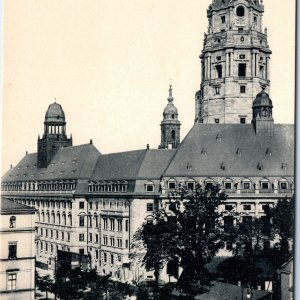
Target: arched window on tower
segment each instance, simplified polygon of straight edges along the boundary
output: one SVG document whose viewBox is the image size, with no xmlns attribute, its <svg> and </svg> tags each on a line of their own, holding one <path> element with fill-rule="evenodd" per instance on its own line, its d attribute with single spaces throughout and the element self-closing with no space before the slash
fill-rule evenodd
<svg viewBox="0 0 300 300">
<path fill-rule="evenodd" d="M 175 130 L 172 130 L 171 135 L 172 141 L 175 141 L 176 135 Z"/>
</svg>

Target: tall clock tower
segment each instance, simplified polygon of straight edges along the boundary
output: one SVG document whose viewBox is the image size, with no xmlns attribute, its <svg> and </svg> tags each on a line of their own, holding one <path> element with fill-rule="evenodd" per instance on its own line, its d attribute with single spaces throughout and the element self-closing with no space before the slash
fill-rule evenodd
<svg viewBox="0 0 300 300">
<path fill-rule="evenodd" d="M 252 103 L 258 93 L 263 89 L 269 94 L 270 81 L 269 64 L 271 51 L 270 51 L 267 39 L 267 29 L 262 29 L 262 19 L 264 8 L 261 0 L 214 0 L 207 10 L 207 15 L 209 24 L 207 33 L 204 36 L 204 43 L 202 52 L 200 56 L 201 62 L 201 70 L 202 78 L 200 90 L 196 94 L 195 99 L 196 103 L 195 122 L 204 123 L 251 123 L 252 117 Z"/>
</svg>

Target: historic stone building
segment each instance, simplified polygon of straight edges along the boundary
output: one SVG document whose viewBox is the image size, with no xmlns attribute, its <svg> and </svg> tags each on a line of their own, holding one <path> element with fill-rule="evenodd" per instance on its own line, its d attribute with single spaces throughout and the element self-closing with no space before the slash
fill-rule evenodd
<svg viewBox="0 0 300 300">
<path fill-rule="evenodd" d="M 1 245 L 0 258 L 0 298 L 3 300 L 23 299 L 34 300 L 35 298 L 35 257 L 36 253 L 35 244 L 35 209 L 25 205 L 17 203 L 13 201 L 1 198 L 0 207 L 0 217 L 1 221 L 0 232 Z"/>
<path fill-rule="evenodd" d="M 253 100 L 260 91 L 262 86 L 269 92 L 270 81 L 269 66 L 270 56 L 271 52 L 268 45 L 267 36 L 267 29 L 262 29 L 262 16 L 264 11 L 264 7 L 261 1 L 251 1 L 215 0 L 209 7 L 207 13 L 209 23 L 208 30 L 204 38 L 204 44 L 202 52 L 200 56 L 202 71 L 202 77 L 201 88 L 199 92 L 196 96 L 196 108 L 195 121 L 201 123 L 223 123 L 227 124 L 246 123 L 251 123 L 252 112 L 251 108 Z"/>
<path fill-rule="evenodd" d="M 202 67 L 201 90 L 196 93 L 196 122 L 180 144 L 180 124 L 177 110 L 173 103 L 172 87 L 170 87 L 168 102 L 163 114 L 160 149 L 147 149 L 102 155 L 91 143 L 72 147 L 72 140 L 67 138 L 65 116 L 61 106 L 56 103 L 50 105 L 46 114 L 44 136 L 38 142 L 37 153 L 28 154 L 4 175 L 2 181 L 2 191 L 3 197 L 35 207 L 37 211 L 36 235 L 37 259 L 41 266 L 54 269 L 58 249 L 90 256 L 90 264 L 102 274 L 110 274 L 121 280 L 136 279 L 153 276 L 129 261 L 130 244 L 135 231 L 163 202 L 168 201 L 168 193 L 184 185 L 193 190 L 198 182 L 203 186 L 218 184 L 230 197 L 220 209 L 227 212 L 223 222 L 230 226 L 234 221 L 231 211 L 242 212 L 244 222 L 249 222 L 253 216 L 263 216 L 265 205 L 273 205 L 281 198 L 291 198 L 294 192 L 294 125 L 273 124 L 273 104 L 268 94 L 270 84 L 268 71 L 270 50 L 267 45 L 266 33 L 262 32 L 261 25 L 264 8 L 261 1 L 243 0 L 215 0 L 208 9 L 209 31 L 205 38 L 203 51 L 201 55 Z M 232 245 L 227 245 L 228 251 Z"/>
</svg>

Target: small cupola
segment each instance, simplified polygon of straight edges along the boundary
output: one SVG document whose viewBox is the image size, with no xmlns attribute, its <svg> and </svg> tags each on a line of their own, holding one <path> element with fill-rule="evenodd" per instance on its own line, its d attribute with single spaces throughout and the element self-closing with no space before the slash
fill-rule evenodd
<svg viewBox="0 0 300 300">
<path fill-rule="evenodd" d="M 260 136 L 273 136 L 274 132 L 274 120 L 272 116 L 272 112 L 273 106 L 272 101 L 269 96 L 266 92 L 265 92 L 264 87 L 261 92 L 257 94 L 252 106 L 253 116 L 252 122 L 254 126 L 256 134 Z"/>
</svg>

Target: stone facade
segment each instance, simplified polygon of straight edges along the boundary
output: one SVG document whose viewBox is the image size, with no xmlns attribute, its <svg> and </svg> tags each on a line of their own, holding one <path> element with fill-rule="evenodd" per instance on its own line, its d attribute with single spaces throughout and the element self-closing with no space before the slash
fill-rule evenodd
<svg viewBox="0 0 300 300">
<path fill-rule="evenodd" d="M 202 54 L 200 55 L 202 72 L 201 92 L 199 97 L 195 99 L 196 105 L 195 121 L 202 123 L 250 123 L 252 115 L 252 102 L 256 95 L 260 92 L 263 86 L 268 93 L 270 84 L 269 61 L 271 52 L 268 45 L 267 38 L 267 30 L 262 30 L 262 17 L 265 7 L 261 4 L 253 4 L 253 1 L 226 1 L 220 2 L 216 1 L 208 8 L 208 18 L 209 22 L 208 31 L 204 38 L 204 44 Z"/>
<path fill-rule="evenodd" d="M 1 223 L 0 234 L 1 238 L 0 271 L 0 298 L 4 300 L 23 299 L 34 300 L 35 290 L 35 256 L 36 252 L 35 245 L 35 210 L 30 207 L 16 203 L 12 201 L 2 198 L 0 207 Z"/>
</svg>

